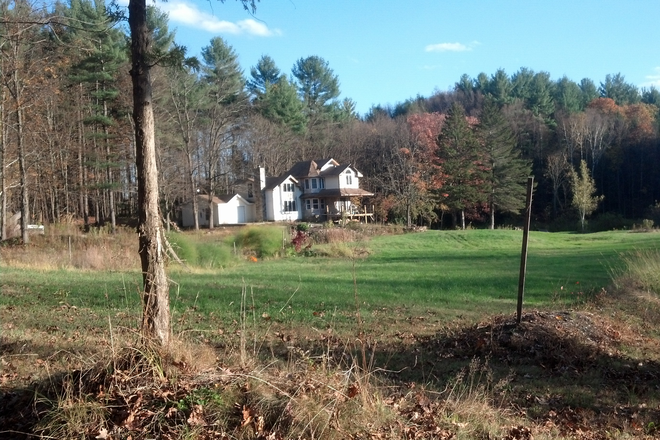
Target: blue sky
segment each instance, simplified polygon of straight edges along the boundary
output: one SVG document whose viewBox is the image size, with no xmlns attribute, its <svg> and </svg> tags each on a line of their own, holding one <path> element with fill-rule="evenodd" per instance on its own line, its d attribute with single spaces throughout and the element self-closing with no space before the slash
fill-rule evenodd
<svg viewBox="0 0 660 440">
<path fill-rule="evenodd" d="M 325 59 L 340 81 L 341 98 L 351 98 L 356 102 L 358 112 L 364 114 L 375 104 L 395 104 L 417 95 L 430 96 L 436 90 L 450 90 L 464 72 L 474 79 L 481 71 L 489 75 L 502 67 L 510 76 L 522 67 L 549 72 L 553 81 L 565 76 L 577 82 L 588 77 L 598 85 L 609 74 L 622 73 L 627 81 L 639 87 L 660 86 L 660 1 L 656 0 L 274 0 L 261 0 L 253 17 L 244 11 L 239 1 L 171 0 L 156 5 L 170 14 L 170 27 L 176 30 L 177 42 L 188 47 L 188 55 L 198 55 L 214 36 L 221 36 L 235 49 L 246 75 L 262 55 L 270 55 L 283 72 L 289 74 L 294 63 L 300 58 L 316 55 Z"/>
</svg>

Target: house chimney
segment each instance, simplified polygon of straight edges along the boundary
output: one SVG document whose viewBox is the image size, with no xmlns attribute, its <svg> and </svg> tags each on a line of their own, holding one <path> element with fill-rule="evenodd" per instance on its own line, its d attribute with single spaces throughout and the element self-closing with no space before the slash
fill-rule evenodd
<svg viewBox="0 0 660 440">
<path fill-rule="evenodd" d="M 256 221 L 260 222 L 264 221 L 266 217 L 265 214 L 264 189 L 266 185 L 265 167 L 259 167 L 255 172 L 255 186 L 254 197 Z"/>
</svg>

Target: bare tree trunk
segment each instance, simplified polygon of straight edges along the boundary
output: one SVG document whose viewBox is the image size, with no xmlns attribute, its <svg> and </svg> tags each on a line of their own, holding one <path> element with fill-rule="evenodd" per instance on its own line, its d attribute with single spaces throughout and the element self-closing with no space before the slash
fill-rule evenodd
<svg viewBox="0 0 660 440">
<path fill-rule="evenodd" d="M 79 84 L 78 90 L 79 92 L 78 120 L 78 153 L 77 157 L 78 167 L 78 180 L 80 215 L 83 217 L 84 227 L 87 231 L 89 227 L 89 206 L 87 194 L 87 190 L 85 187 L 85 177 L 84 154 L 85 142 L 83 122 L 84 117 L 82 111 L 82 84 Z"/>
<path fill-rule="evenodd" d="M 21 220 L 20 224 L 21 228 L 21 235 L 23 244 L 28 244 L 29 242 L 28 224 L 29 220 L 29 201 L 27 175 L 27 171 L 25 145 L 23 133 L 23 112 L 20 107 L 19 100 L 17 97 L 16 102 L 17 107 L 15 112 L 17 125 L 16 129 L 17 133 L 17 141 L 19 164 L 21 195 L 20 209 L 21 213 Z"/>
<path fill-rule="evenodd" d="M 495 229 L 495 204 L 493 203 L 492 198 L 493 197 L 491 194 L 490 209 L 490 229 L 493 230 Z"/>
<path fill-rule="evenodd" d="M 189 181 L 191 192 L 192 199 L 191 199 L 194 221 L 194 227 L 195 231 L 199 231 L 199 215 L 198 210 L 199 210 L 197 193 L 195 183 L 193 172 L 194 168 L 191 154 L 188 149 L 187 156 L 187 161 L 189 177 Z"/>
<path fill-rule="evenodd" d="M 7 240 L 7 199 L 6 166 L 7 129 L 5 115 L 5 91 L 4 87 L 1 87 L 2 91 L 0 93 L 0 240 Z M 4 71 L 4 69 L 0 69 L 0 73 Z"/>
<path fill-rule="evenodd" d="M 143 276 L 143 289 L 142 296 L 143 308 L 142 333 L 145 338 L 164 346 L 169 343 L 170 331 L 169 287 L 165 269 L 165 251 L 161 219 L 159 214 L 158 181 L 155 146 L 155 132 L 150 74 L 150 67 L 146 59 L 149 48 L 149 31 L 147 25 L 146 0 L 129 0 L 129 24 L 131 32 L 131 45 L 132 65 L 131 74 L 133 85 L 133 118 L 135 123 L 136 161 L 138 181 L 138 200 L 139 220 L 138 227 L 139 247 Z"/>
</svg>

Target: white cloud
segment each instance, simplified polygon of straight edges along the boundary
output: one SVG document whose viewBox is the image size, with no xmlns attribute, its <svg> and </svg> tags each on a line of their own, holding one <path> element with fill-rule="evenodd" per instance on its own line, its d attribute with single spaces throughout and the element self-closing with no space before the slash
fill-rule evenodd
<svg viewBox="0 0 660 440">
<path fill-rule="evenodd" d="M 159 8 L 168 13 L 170 22 L 177 23 L 203 30 L 217 34 L 230 34 L 237 35 L 244 34 L 263 37 L 275 36 L 282 33 L 278 30 L 271 30 L 265 24 L 253 19 L 242 20 L 234 23 L 229 21 L 221 20 L 213 15 L 199 10 L 197 7 L 189 3 L 183 2 L 169 1 L 171 2 L 159 2 Z"/>
<path fill-rule="evenodd" d="M 660 67 L 656 67 L 653 69 L 655 73 L 650 75 L 648 75 L 644 78 L 648 81 L 646 81 L 641 85 L 646 87 L 655 86 L 656 88 L 660 88 Z"/>
<path fill-rule="evenodd" d="M 461 44 L 463 43 L 445 43 L 431 44 L 426 46 L 425 49 L 426 52 L 458 52 L 471 51 L 473 46 L 478 43 L 474 42 L 469 45 Z"/>
</svg>

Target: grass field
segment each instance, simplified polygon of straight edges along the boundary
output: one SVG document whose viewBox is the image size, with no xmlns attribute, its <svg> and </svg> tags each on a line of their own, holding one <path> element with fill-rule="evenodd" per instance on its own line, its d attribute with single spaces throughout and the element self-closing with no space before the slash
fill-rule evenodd
<svg viewBox="0 0 660 440">
<path fill-rule="evenodd" d="M 475 319 L 484 314 L 514 314 L 516 306 L 522 232 L 507 230 L 470 230 L 466 231 L 430 231 L 422 233 L 376 237 L 368 241 L 352 243 L 354 258 L 308 257 L 276 258 L 256 261 L 238 260 L 218 269 L 189 271 L 172 262 L 169 273 L 172 280 L 171 299 L 175 320 L 186 329 L 206 330 L 238 321 L 240 316 L 242 292 L 245 291 L 251 316 L 266 317 L 276 322 L 294 325 L 302 324 L 325 328 L 331 326 L 352 327 L 356 311 L 356 295 L 363 319 L 380 330 L 381 325 L 389 326 L 398 313 L 413 316 L 431 313 L 439 321 L 460 317 Z M 591 234 L 548 233 L 534 232 L 530 234 L 525 301 L 525 307 L 564 307 L 583 299 L 611 285 L 611 275 L 621 264 L 620 255 L 637 250 L 660 248 L 660 234 L 617 231 Z M 0 306 L 6 312 L 29 308 L 27 324 L 37 327 L 63 326 L 51 312 L 61 306 L 73 306 L 90 314 L 82 325 L 95 327 L 107 325 L 108 316 L 127 326 L 137 322 L 140 309 L 139 294 L 141 279 L 138 272 L 105 272 L 86 270 L 42 270 L 31 268 L 2 267 Z"/>
<path fill-rule="evenodd" d="M 531 232 L 523 323 L 514 325 L 522 232 L 510 230 L 467 230 L 385 235 L 339 243 L 316 245 L 305 256 L 249 258 L 273 253 L 232 248 L 240 238 L 190 235 L 183 251 L 192 268 L 170 264 L 172 321 L 176 339 L 194 343 L 161 356 L 136 346 L 141 310 L 139 296 L 141 276 L 126 260 L 131 237 L 115 237 L 101 245 L 81 244 L 81 255 L 68 257 L 52 244 L 67 242 L 46 237 L 44 252 L 63 261 L 45 261 L 38 248 L 2 248 L 0 272 L 0 438 L 30 438 L 40 433 L 49 438 L 150 438 L 158 430 L 163 438 L 192 439 L 221 438 L 329 438 L 485 438 L 534 439 L 654 438 L 660 425 L 660 351 L 660 302 L 655 293 L 643 298 L 612 287 L 612 282 L 633 284 L 644 275 L 631 275 L 631 266 L 656 274 L 660 234 L 619 231 L 591 234 Z M 85 257 L 93 256 L 94 266 L 102 267 L 105 253 L 120 262 L 118 270 L 85 270 Z M 273 230 L 271 247 L 281 240 L 282 230 Z M 249 232 L 242 235 L 258 241 L 259 233 Z M 16 405 L 33 410 L 17 413 Z"/>
</svg>

